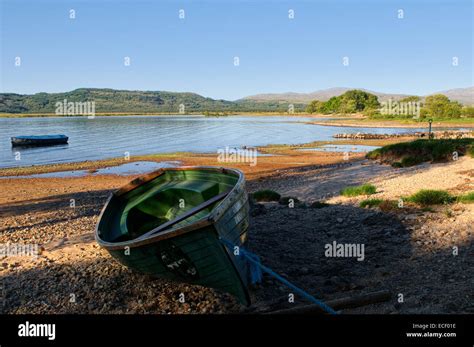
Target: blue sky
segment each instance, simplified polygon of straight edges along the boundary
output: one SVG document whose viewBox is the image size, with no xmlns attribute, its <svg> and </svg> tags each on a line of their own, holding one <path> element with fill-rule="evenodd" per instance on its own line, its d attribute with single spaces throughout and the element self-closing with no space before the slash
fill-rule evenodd
<svg viewBox="0 0 474 347">
<path fill-rule="evenodd" d="M 471 0 L 423 1 L 419 0 L 397 1 L 386 0 L 338 1 L 198 1 L 45 1 L 1 0 L 1 62 L 0 91 L 5 92 L 26 93 L 67 91 L 82 87 L 110 88 L 136 90 L 162 90 L 195 92 L 205 96 L 232 100 L 256 93 L 283 92 L 306 92 L 333 87 L 361 87 L 382 92 L 405 93 L 422 95 L 437 91 L 473 85 L 473 9 Z M 76 10 L 76 20 L 69 19 L 69 9 Z M 294 9 L 295 19 L 288 19 L 289 9 Z M 404 19 L 397 18 L 399 8 L 404 10 Z M 179 18 L 179 9 L 185 10 L 185 20 Z M 21 66 L 15 67 L 15 57 L 21 57 Z M 129 56 L 132 64 L 124 67 L 124 59 Z M 349 57 L 349 66 L 343 66 L 343 57 Z M 459 66 L 452 66 L 453 56 L 458 58 Z M 239 57 L 240 65 L 234 67 L 234 57 Z"/>
</svg>

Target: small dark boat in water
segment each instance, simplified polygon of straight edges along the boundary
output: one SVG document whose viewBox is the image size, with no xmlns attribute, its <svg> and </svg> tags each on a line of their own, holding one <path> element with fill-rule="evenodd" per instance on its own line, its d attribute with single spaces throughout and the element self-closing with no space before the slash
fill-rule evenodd
<svg viewBox="0 0 474 347">
<path fill-rule="evenodd" d="M 249 304 L 248 286 L 251 270 L 248 263 L 242 257 L 234 256 L 234 250 L 224 245 L 223 240 L 237 246 L 243 245 L 247 236 L 249 206 L 243 173 L 237 170 L 213 167 L 185 167 L 179 168 L 161 169 L 136 179 L 124 187 L 111 194 L 102 212 L 96 228 L 96 241 L 122 264 L 141 273 L 214 288 L 235 295 L 243 304 Z"/>
<path fill-rule="evenodd" d="M 41 135 L 39 136 L 22 136 L 12 137 L 11 140 L 12 146 L 47 146 L 61 144 L 67 144 L 68 140 L 68 137 L 64 135 Z"/>
</svg>

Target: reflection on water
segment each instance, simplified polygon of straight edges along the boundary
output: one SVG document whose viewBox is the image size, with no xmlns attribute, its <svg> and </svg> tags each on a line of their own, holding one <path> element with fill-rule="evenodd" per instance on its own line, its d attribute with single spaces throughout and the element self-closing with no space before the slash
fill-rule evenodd
<svg viewBox="0 0 474 347">
<path fill-rule="evenodd" d="M 193 116 L 121 116 L 119 117 L 96 117 L 92 119 L 85 117 L 14 118 L 0 118 L 0 167 L 24 166 L 100 159 L 156 153 L 185 152 L 214 152 L 223 147 L 261 146 L 272 144 L 299 144 L 319 140 L 330 140 L 335 133 L 341 132 L 341 128 L 305 124 L 310 118 L 295 116 L 276 116 L 272 117 L 252 116 L 213 117 Z M 64 146 L 42 147 L 24 149 L 11 147 L 10 137 L 21 135 L 44 135 L 47 134 L 64 134 L 69 136 L 69 144 Z M 421 129 L 353 128 L 343 128 L 344 132 L 390 133 L 412 131 L 417 131 Z"/>
</svg>

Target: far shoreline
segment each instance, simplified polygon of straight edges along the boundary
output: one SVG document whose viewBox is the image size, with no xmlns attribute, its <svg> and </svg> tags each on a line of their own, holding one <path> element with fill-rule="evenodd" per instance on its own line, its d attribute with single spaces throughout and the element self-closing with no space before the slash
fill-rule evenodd
<svg viewBox="0 0 474 347">
<path fill-rule="evenodd" d="M 338 115 L 312 114 L 304 112 L 285 113 L 281 112 L 245 112 L 231 113 L 223 115 L 205 115 L 201 112 L 189 112 L 185 114 L 181 114 L 174 112 L 132 113 L 134 112 L 121 112 L 119 113 L 96 113 L 91 119 L 98 117 L 139 117 L 174 116 L 178 117 L 189 116 L 208 118 L 245 117 L 302 117 L 315 119 L 318 121 L 309 121 L 305 124 L 324 126 L 364 128 L 423 128 L 428 126 L 428 119 L 420 121 L 409 119 L 404 120 L 398 119 L 371 119 L 360 114 L 342 115 Z M 432 124 L 432 128 L 474 128 L 474 119 L 468 118 L 462 118 L 458 120 L 448 119 L 435 119 Z M 54 113 L 40 113 L 22 114 L 0 113 L 0 118 L 66 118 L 89 117 L 88 115 L 78 115 L 74 116 L 58 115 Z"/>
<path fill-rule="evenodd" d="M 330 121 L 322 122 L 307 122 L 307 124 L 317 125 L 324 126 L 328 126 L 345 128 L 401 128 L 399 129 L 408 128 L 428 128 L 428 121 L 413 123 L 405 123 L 397 121 L 385 120 L 363 120 L 370 123 L 354 123 L 349 121 L 341 122 L 334 123 Z M 432 128 L 474 128 L 474 119 L 472 123 L 440 122 L 432 122 Z M 334 121 L 334 118 L 330 119 Z"/>
</svg>

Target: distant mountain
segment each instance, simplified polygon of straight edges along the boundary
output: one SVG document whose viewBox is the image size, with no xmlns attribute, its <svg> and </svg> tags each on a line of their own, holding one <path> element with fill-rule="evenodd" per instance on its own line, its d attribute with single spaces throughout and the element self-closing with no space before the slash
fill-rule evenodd
<svg viewBox="0 0 474 347">
<path fill-rule="evenodd" d="M 389 99 L 396 100 L 401 99 L 409 95 L 403 94 L 389 94 L 376 92 L 369 90 L 361 88 L 352 88 L 338 87 L 336 88 L 332 88 L 321 90 L 316 91 L 308 93 L 297 93 L 291 92 L 285 93 L 259 94 L 246 97 L 240 100 L 252 100 L 261 102 L 272 101 L 299 102 L 304 103 L 308 103 L 313 100 L 326 101 L 332 97 L 341 95 L 342 94 L 349 90 L 356 89 L 363 90 L 367 92 L 371 93 L 375 95 L 379 98 L 379 101 L 384 101 Z"/>
<path fill-rule="evenodd" d="M 95 101 L 95 113 L 116 113 L 120 112 L 137 113 L 145 113 L 162 112 L 179 113 L 180 105 L 184 105 L 184 112 L 212 112 L 267 111 L 284 112 L 288 111 L 288 103 L 275 101 L 271 101 L 262 103 L 251 100 L 234 101 L 218 100 L 204 97 L 194 93 L 185 93 L 161 91 L 134 91 L 107 89 L 81 88 L 69 92 L 59 93 L 39 93 L 31 95 L 24 95 L 9 93 L 0 93 L 0 113 L 55 113 L 57 102 L 78 102 Z M 295 111 L 304 111 L 305 104 L 294 104 Z"/>
<path fill-rule="evenodd" d="M 442 94 L 446 96 L 450 99 L 456 101 L 457 101 L 463 104 L 473 105 L 474 103 L 474 85 L 473 87 L 461 88 L 452 89 L 435 93 L 432 94 Z"/>
<path fill-rule="evenodd" d="M 382 93 L 361 88 L 350 88 L 341 87 L 337 88 L 331 88 L 308 93 L 296 93 L 292 92 L 267 94 L 259 94 L 246 97 L 240 100 L 251 100 L 259 102 L 278 101 L 292 103 L 290 102 L 308 103 L 313 100 L 327 101 L 329 98 L 340 95 L 351 89 L 359 89 L 376 95 L 380 101 L 385 101 L 389 99 L 395 100 L 399 100 L 405 97 L 409 96 L 409 94 L 394 94 Z M 443 94 L 452 100 L 458 101 L 464 104 L 474 104 L 474 87 L 470 87 L 466 88 L 460 88 L 434 93 L 432 94 Z M 422 96 L 423 99 L 426 96 Z"/>
<path fill-rule="evenodd" d="M 180 109 L 180 105 L 184 105 L 184 112 L 287 112 L 291 103 L 296 112 L 304 110 L 306 104 L 313 100 L 325 101 L 334 96 L 338 96 L 353 88 L 333 88 L 306 93 L 258 94 L 234 101 L 220 100 L 205 97 L 194 93 L 159 91 L 136 91 L 88 88 L 81 88 L 69 92 L 59 93 L 39 93 L 31 95 L 25 95 L 10 93 L 0 93 L 0 113 L 55 113 L 57 102 L 76 102 L 95 101 L 95 113 L 151 113 L 155 112 L 178 113 Z M 474 87 L 447 90 L 440 93 L 464 104 L 474 104 Z M 362 89 L 378 96 L 380 102 L 390 99 L 398 100 L 409 95 L 404 94 L 388 94 Z"/>
</svg>

